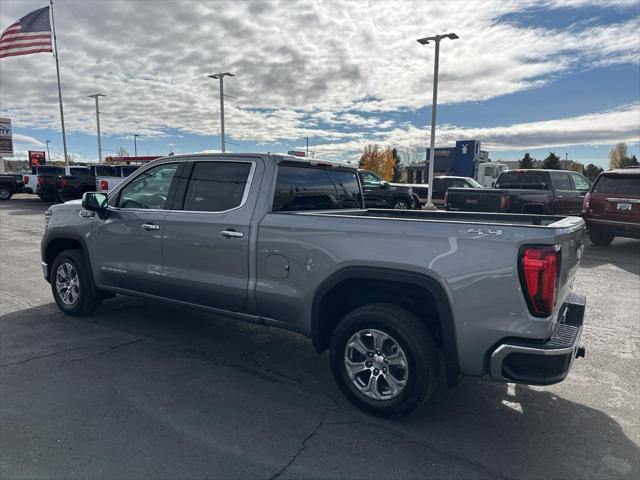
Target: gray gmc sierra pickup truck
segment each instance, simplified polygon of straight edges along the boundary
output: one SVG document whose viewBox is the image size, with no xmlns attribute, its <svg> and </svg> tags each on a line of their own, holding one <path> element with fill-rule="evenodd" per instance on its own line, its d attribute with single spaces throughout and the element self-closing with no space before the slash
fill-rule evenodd
<svg viewBox="0 0 640 480">
<path fill-rule="evenodd" d="M 583 248 L 584 223 L 581 217 L 364 209 L 362 191 L 356 168 L 287 156 L 264 154 L 204 154 L 163 158 L 141 168 L 108 194 L 87 192 L 82 200 L 52 206 L 46 213 L 47 225 L 41 246 L 43 272 L 59 308 L 70 316 L 88 314 L 105 298 L 120 293 L 195 307 L 245 320 L 289 329 L 310 337 L 318 353 L 329 348 L 332 371 L 341 390 L 355 404 L 369 413 L 394 418 L 415 411 L 430 395 L 442 376 L 453 387 L 461 375 L 488 376 L 497 381 L 546 385 L 564 380 L 574 358 L 585 355 L 580 342 L 586 298 L 571 291 Z"/>
</svg>

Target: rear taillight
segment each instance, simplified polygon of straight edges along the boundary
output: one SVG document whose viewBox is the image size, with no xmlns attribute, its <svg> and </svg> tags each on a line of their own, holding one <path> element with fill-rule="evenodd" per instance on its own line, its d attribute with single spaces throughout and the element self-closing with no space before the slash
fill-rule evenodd
<svg viewBox="0 0 640 480">
<path fill-rule="evenodd" d="M 589 208 L 591 192 L 587 192 L 585 195 L 583 202 L 583 213 L 586 213 Z"/>
<path fill-rule="evenodd" d="M 509 196 L 501 195 L 500 197 L 499 206 L 500 210 L 506 210 L 510 207 L 511 199 Z"/>
<path fill-rule="evenodd" d="M 44 177 L 38 177 L 38 185 L 43 186 L 45 184 L 45 180 Z"/>
<path fill-rule="evenodd" d="M 520 278 L 529 310 L 535 317 L 547 317 L 552 314 L 556 304 L 560 266 L 560 249 L 554 246 L 526 246 L 521 249 L 519 262 L 520 272 Z"/>
<path fill-rule="evenodd" d="M 61 187 L 63 188 L 67 188 L 68 186 L 68 179 L 66 178 L 62 178 L 61 181 Z"/>
<path fill-rule="evenodd" d="M 23 182 L 25 185 L 28 184 L 29 178 L 28 176 L 23 176 Z"/>
<path fill-rule="evenodd" d="M 444 202 L 445 206 L 448 205 L 448 191 L 446 191 L 444 197 Z"/>
<path fill-rule="evenodd" d="M 100 189 L 103 191 L 107 191 L 109 187 L 108 183 L 109 182 L 105 180 L 101 180 L 100 183 Z"/>
</svg>

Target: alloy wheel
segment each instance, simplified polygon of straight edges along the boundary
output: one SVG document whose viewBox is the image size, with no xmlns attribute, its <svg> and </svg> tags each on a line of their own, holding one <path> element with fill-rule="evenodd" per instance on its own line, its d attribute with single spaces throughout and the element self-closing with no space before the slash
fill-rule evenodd
<svg viewBox="0 0 640 480">
<path fill-rule="evenodd" d="M 401 394 L 406 386 L 409 372 L 407 358 L 399 343 L 390 335 L 382 331 L 374 329 L 365 329 L 357 332 L 351 336 L 345 347 L 344 363 L 347 374 L 353 385 L 364 395 L 375 400 L 390 400 Z"/>
</svg>

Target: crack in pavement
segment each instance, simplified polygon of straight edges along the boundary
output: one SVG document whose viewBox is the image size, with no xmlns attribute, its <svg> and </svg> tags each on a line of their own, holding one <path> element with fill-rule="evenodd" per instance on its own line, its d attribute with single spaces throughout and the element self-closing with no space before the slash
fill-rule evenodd
<svg viewBox="0 0 640 480">
<path fill-rule="evenodd" d="M 484 473 L 489 478 L 494 479 L 511 480 L 511 478 L 499 472 L 494 471 L 478 463 L 466 458 L 449 453 L 436 447 L 417 440 L 407 438 L 404 434 L 393 429 L 388 429 L 381 425 L 374 423 L 358 420 L 341 421 L 331 422 L 328 425 L 351 425 L 356 424 L 377 429 L 389 435 L 397 437 L 403 443 L 420 447 L 431 451 L 440 456 L 450 460 L 457 465 L 466 467 L 466 468 Z"/>
<path fill-rule="evenodd" d="M 82 361 L 100 356 L 111 352 L 118 349 L 141 342 L 145 340 L 145 338 L 139 338 L 132 341 L 119 344 L 110 347 L 105 350 L 98 352 L 94 354 L 79 358 L 73 359 L 68 361 L 68 363 Z"/>
<path fill-rule="evenodd" d="M 321 415 L 318 425 L 314 429 L 314 430 L 303 439 L 300 447 L 286 465 L 280 469 L 277 473 L 271 476 L 269 480 L 274 480 L 281 476 L 296 460 L 302 453 L 306 449 L 306 445 L 308 441 L 312 439 L 318 432 L 324 424 L 325 418 L 330 409 L 328 405 Z"/>
<path fill-rule="evenodd" d="M 0 363 L 0 368 L 11 366 L 22 365 L 32 361 L 59 355 L 72 351 L 86 349 L 90 347 L 84 346 L 79 347 L 73 347 L 50 353 L 28 358 L 23 360 L 1 364 Z M 83 360 L 107 353 L 119 348 L 143 341 L 144 337 L 133 341 L 127 342 L 109 347 L 108 349 L 89 356 L 73 360 L 70 361 L 76 361 Z"/>
</svg>

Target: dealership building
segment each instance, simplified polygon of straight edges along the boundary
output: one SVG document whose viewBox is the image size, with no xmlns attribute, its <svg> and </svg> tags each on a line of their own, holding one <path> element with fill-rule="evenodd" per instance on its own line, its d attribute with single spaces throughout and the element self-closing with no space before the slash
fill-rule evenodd
<svg viewBox="0 0 640 480">
<path fill-rule="evenodd" d="M 452 175 L 469 177 L 473 177 L 475 168 L 478 163 L 490 161 L 488 152 L 481 149 L 481 142 L 478 140 L 460 140 L 456 142 L 455 147 L 435 148 L 434 163 L 434 173 L 436 176 L 447 175 Z M 428 176 L 427 163 L 423 162 L 406 166 L 407 183 L 425 183 Z M 427 149 L 425 160 L 428 162 L 430 149 Z"/>
</svg>

